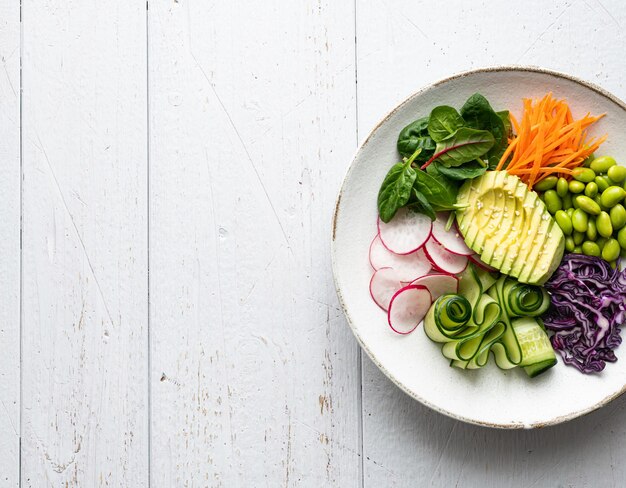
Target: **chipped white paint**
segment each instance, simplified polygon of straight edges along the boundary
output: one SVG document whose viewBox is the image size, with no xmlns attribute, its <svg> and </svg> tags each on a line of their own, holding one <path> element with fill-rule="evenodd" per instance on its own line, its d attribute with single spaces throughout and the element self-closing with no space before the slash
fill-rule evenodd
<svg viewBox="0 0 626 488">
<path fill-rule="evenodd" d="M 19 484 L 20 381 L 20 175 L 20 100 L 19 89 L 20 43 L 19 2 L 2 2 L 0 6 L 0 227 L 0 487 L 14 488 Z"/>
<path fill-rule="evenodd" d="M 149 486 L 160 487 L 197 486 L 362 486 L 402 486 L 620 486 L 624 474 L 626 404 L 622 400 L 576 423 L 538 432 L 496 432 L 455 423 L 410 401 L 364 359 L 363 412 L 361 417 L 358 351 L 337 305 L 329 269 L 328 235 L 336 191 L 355 147 L 355 13 L 358 38 L 359 131 L 362 138 L 387 110 L 420 86 L 454 72 L 479 65 L 516 62 L 542 64 L 593 80 L 623 97 L 625 11 L 616 0 L 574 0 L 566 2 L 447 2 L 446 14 L 405 0 L 356 2 L 322 1 L 206 2 L 198 0 L 153 0 L 147 17 L 145 1 L 74 2 L 23 0 L 23 183 L 22 398 L 20 427 L 18 294 L 19 278 L 19 165 L 15 123 L 19 115 L 19 18 L 12 1 L 0 5 L 0 162 L 2 166 L 0 348 L 0 472 L 0 488 L 18 485 L 18 442 L 12 429 L 22 434 L 21 477 L 23 487 Z M 150 235 L 150 309 L 148 305 L 148 231 Z M 148 371 L 148 314 L 150 318 L 151 367 Z M 364 457 L 359 436 L 361 419 L 364 425 Z M 150 191 L 148 187 L 148 144 L 150 156 Z"/>
<path fill-rule="evenodd" d="M 148 486 L 147 274 L 147 161 L 146 17 L 144 3 L 123 1 L 79 2 L 27 0 L 22 3 L 23 33 L 23 214 L 22 440 L 21 477 L 23 487 Z"/>
</svg>

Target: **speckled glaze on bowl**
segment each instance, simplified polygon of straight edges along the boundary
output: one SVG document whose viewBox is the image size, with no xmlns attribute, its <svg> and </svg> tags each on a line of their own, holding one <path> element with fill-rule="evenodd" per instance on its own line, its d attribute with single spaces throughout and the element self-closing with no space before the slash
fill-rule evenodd
<svg viewBox="0 0 626 488">
<path fill-rule="evenodd" d="M 523 97 L 540 97 L 550 90 L 556 97 L 567 99 L 575 115 L 607 113 L 606 117 L 595 125 L 593 133 L 610 135 L 598 153 L 612 155 L 619 160 L 626 158 L 626 104 L 599 87 L 567 75 L 537 68 L 511 66 L 475 70 L 456 75 L 424 88 L 393 109 L 374 129 L 359 149 L 348 171 L 338 197 L 332 228 L 332 262 L 337 292 L 348 321 L 359 343 L 376 365 L 405 392 L 425 405 L 451 417 L 470 423 L 499 428 L 535 428 L 553 425 L 581 416 L 608 403 L 626 390 L 626 357 L 622 353 L 626 346 L 617 349 L 618 361 L 597 375 L 584 375 L 560 362 L 544 375 L 531 380 L 520 370 L 500 371 L 492 362 L 480 371 L 464 371 L 450 367 L 440 351 L 440 346 L 427 339 L 421 326 L 407 337 L 394 334 L 387 325 L 385 315 L 369 297 L 368 284 L 372 272 L 368 260 L 368 247 L 376 232 L 376 198 L 380 183 L 390 166 L 399 159 L 396 149 L 397 134 L 408 123 L 429 113 L 433 107 L 443 104 L 460 107 L 470 94 L 481 92 L 496 110 L 508 109 L 519 116 Z"/>
</svg>

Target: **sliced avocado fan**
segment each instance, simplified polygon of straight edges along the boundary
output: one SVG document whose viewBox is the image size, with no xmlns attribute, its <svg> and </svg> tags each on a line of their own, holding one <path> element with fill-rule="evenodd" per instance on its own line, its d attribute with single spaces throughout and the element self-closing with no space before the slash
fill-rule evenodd
<svg viewBox="0 0 626 488">
<path fill-rule="evenodd" d="M 461 210 L 457 210 L 456 215 L 459 228 L 467 245 L 479 255 L 484 262 L 506 274 L 517 278 L 519 282 L 541 285 L 550 277 L 561 262 L 564 250 L 564 235 L 535 192 L 531 191 L 519 178 L 504 171 L 489 171 L 479 177 L 465 182 L 459 191 L 457 203 L 467 205 Z"/>
</svg>

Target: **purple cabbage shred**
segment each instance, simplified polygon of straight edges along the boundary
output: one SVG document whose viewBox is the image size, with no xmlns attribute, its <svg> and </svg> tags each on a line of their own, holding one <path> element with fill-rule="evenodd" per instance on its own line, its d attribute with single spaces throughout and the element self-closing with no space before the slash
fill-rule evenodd
<svg viewBox="0 0 626 488">
<path fill-rule="evenodd" d="M 607 262 L 600 258 L 578 254 L 567 254 L 559 267 L 545 286 L 551 297 L 551 307 L 543 317 L 545 328 L 553 332 L 551 342 L 554 349 L 558 351 L 566 364 L 572 365 L 584 373 L 602 372 L 607 362 L 617 361 L 614 350 L 621 343 L 620 328 L 626 317 L 626 271 L 613 270 Z"/>
</svg>

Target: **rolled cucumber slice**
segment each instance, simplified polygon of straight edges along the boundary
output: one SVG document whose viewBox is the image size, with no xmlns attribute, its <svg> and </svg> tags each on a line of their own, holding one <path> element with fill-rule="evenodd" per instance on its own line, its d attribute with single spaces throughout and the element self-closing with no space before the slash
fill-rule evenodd
<svg viewBox="0 0 626 488">
<path fill-rule="evenodd" d="M 522 359 L 519 364 L 526 372 L 530 377 L 534 377 L 544 372 L 556 364 L 556 356 L 546 333 L 539 323 L 535 319 L 528 317 L 523 317 L 512 321 L 513 330 L 516 336 L 521 349 Z"/>
</svg>

